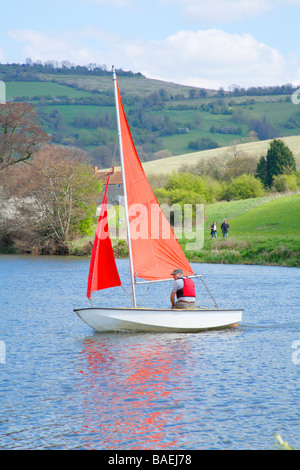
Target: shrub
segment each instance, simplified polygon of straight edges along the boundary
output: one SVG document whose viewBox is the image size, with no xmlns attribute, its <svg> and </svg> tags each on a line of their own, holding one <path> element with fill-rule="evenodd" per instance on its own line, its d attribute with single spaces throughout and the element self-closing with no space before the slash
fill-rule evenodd
<svg viewBox="0 0 300 470">
<path fill-rule="evenodd" d="M 225 199 L 228 200 L 248 199 L 251 198 L 260 197 L 264 195 L 264 191 L 263 186 L 261 181 L 252 175 L 243 174 L 237 178 L 231 180 L 226 189 L 225 194 Z"/>
<path fill-rule="evenodd" d="M 190 141 L 188 145 L 188 148 L 196 151 L 217 148 L 219 147 L 219 144 L 215 141 L 209 138 L 201 138 L 195 141 Z"/>
<path fill-rule="evenodd" d="M 211 179 L 207 179 L 206 181 L 206 185 L 208 192 L 210 196 L 207 200 L 207 202 L 213 202 L 220 201 L 224 200 L 224 199 L 226 192 L 226 187 L 225 183 Z"/>
<path fill-rule="evenodd" d="M 165 204 L 171 206 L 175 204 L 179 204 L 182 206 L 186 204 L 191 204 L 195 205 L 197 204 L 201 204 L 205 202 L 204 198 L 198 193 L 194 191 L 186 190 L 181 188 L 171 189 L 160 188 L 155 191 L 155 194 L 160 204 L 160 205 Z"/>
<path fill-rule="evenodd" d="M 283 175 L 278 175 L 273 177 L 273 185 L 275 190 L 279 192 L 291 191 L 295 191 L 299 188 L 297 182 L 297 176 L 294 174 L 287 175 L 285 174 L 281 174 Z"/>
<path fill-rule="evenodd" d="M 195 193 L 201 196 L 201 199 L 208 200 L 210 196 L 205 181 L 201 176 L 183 172 L 179 173 L 174 172 L 170 177 L 169 175 L 168 181 L 166 185 L 166 189 L 171 191 L 177 190 L 182 192 L 186 192 Z"/>
</svg>

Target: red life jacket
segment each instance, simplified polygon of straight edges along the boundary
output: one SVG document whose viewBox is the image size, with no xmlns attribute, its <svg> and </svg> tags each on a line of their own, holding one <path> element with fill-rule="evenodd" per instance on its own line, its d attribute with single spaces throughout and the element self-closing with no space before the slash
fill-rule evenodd
<svg viewBox="0 0 300 470">
<path fill-rule="evenodd" d="M 184 285 L 182 289 L 177 290 L 176 294 L 177 298 L 177 299 L 183 297 L 196 297 L 195 288 L 195 286 L 193 280 L 188 278 L 184 279 L 185 278 L 179 278 L 184 280 Z"/>
</svg>

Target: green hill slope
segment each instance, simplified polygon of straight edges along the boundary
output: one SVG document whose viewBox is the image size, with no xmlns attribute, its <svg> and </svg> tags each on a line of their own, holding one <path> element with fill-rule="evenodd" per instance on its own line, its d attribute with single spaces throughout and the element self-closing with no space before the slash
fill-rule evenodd
<svg viewBox="0 0 300 470">
<path fill-rule="evenodd" d="M 260 238 L 262 235 L 269 239 L 276 237 L 284 241 L 285 237 L 289 239 L 295 239 L 300 244 L 300 194 L 283 197 L 267 202 L 240 215 L 232 219 L 231 224 L 231 229 L 235 237 L 241 238 Z"/>
<path fill-rule="evenodd" d="M 187 252 L 187 256 L 192 260 L 204 262 L 245 264 L 265 264 L 300 267 L 300 194 L 271 199 L 262 198 L 208 205 L 205 214 L 206 219 L 205 228 L 205 241 L 202 249 L 194 253 Z M 228 239 L 223 239 L 220 227 L 224 217 L 228 219 L 230 227 Z M 211 239 L 209 227 L 214 219 L 218 223 L 218 239 Z"/>
</svg>

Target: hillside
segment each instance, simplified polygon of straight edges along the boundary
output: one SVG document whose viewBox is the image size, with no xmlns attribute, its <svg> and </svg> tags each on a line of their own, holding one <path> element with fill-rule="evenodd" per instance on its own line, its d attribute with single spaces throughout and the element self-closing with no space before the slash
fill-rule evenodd
<svg viewBox="0 0 300 470">
<path fill-rule="evenodd" d="M 296 241 L 300 245 L 300 194 L 294 195 L 286 196 L 268 201 L 232 219 L 231 224 L 232 234 L 240 239 L 255 238 L 259 239 L 262 235 L 270 240 L 276 238 L 283 239 L 283 236 Z"/>
<path fill-rule="evenodd" d="M 183 165 L 195 165 L 200 160 L 216 157 L 233 158 L 233 145 L 225 147 L 180 155 L 142 163 L 143 167 L 147 175 L 154 174 L 167 174 L 178 170 Z M 236 151 L 242 154 L 246 154 L 259 159 L 262 155 L 266 155 L 268 149 L 271 141 L 271 139 L 267 140 L 238 144 L 234 146 Z M 299 169 L 300 165 L 300 135 L 298 136 L 293 136 L 281 138 L 293 153 Z"/>
<path fill-rule="evenodd" d="M 249 264 L 264 264 L 300 267 L 300 194 L 268 197 L 248 200 L 226 202 L 206 206 L 205 217 L 205 240 L 203 248 L 197 252 L 187 252 L 188 257 L 194 261 L 220 263 Z M 226 218 L 230 226 L 228 239 L 223 239 L 220 227 L 224 217 Z M 218 223 L 218 239 L 211 239 L 209 227 L 214 219 Z"/>
<path fill-rule="evenodd" d="M 292 86 L 288 85 L 273 87 L 242 89 L 237 88 L 229 92 L 222 90 L 209 90 L 191 87 L 149 79 L 140 74 L 118 71 L 118 80 L 123 102 L 135 143 L 142 161 L 147 162 L 167 156 L 178 155 L 190 159 L 191 154 L 201 150 L 210 151 L 214 147 L 216 152 L 224 151 L 218 147 L 229 147 L 235 143 L 245 144 L 255 138 L 260 140 L 255 145 L 265 147 L 265 141 L 274 137 L 300 136 L 300 108 L 291 102 Z M 84 67 L 68 67 L 54 68 L 51 64 L 47 66 L 40 65 L 0 64 L 0 79 L 6 83 L 7 100 L 31 102 L 37 108 L 42 128 L 51 135 L 54 143 L 79 146 L 89 152 L 93 163 L 101 169 L 111 166 L 117 140 L 113 87 L 111 73 L 101 68 L 90 70 Z"/>
</svg>

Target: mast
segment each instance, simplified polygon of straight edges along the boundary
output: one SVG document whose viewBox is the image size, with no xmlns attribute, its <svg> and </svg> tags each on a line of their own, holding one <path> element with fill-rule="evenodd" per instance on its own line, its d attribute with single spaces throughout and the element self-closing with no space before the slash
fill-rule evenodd
<svg viewBox="0 0 300 470">
<path fill-rule="evenodd" d="M 129 254 L 130 275 L 132 291 L 133 305 L 134 309 L 136 306 L 136 300 L 134 276 L 133 265 L 132 250 L 131 243 L 130 230 L 128 210 L 127 197 L 126 183 L 125 174 L 123 154 L 123 150 L 121 130 L 120 120 L 119 113 L 119 107 L 117 86 L 116 75 L 114 66 L 112 66 L 113 77 L 115 98 L 116 109 L 118 130 L 119 142 L 120 152 L 120 156 L 122 175 L 123 189 L 124 199 L 125 213 L 125 217 L 127 229 L 127 233 Z"/>
</svg>

